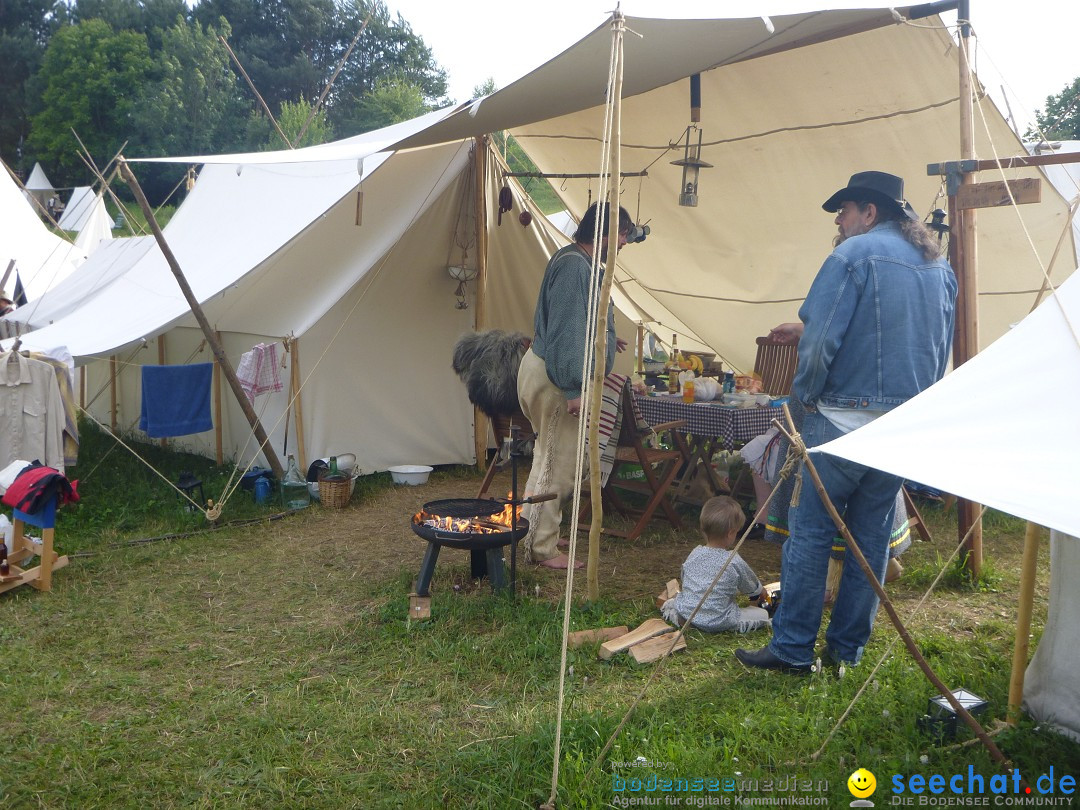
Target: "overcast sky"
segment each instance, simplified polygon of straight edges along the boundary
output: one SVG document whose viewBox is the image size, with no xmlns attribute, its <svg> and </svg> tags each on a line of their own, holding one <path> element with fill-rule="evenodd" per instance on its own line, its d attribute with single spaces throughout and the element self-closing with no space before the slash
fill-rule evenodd
<svg viewBox="0 0 1080 810">
<path fill-rule="evenodd" d="M 491 77 L 500 89 L 545 62 L 600 25 L 616 5 L 615 0 L 540 0 L 536 2 L 505 0 L 385 0 L 392 13 L 399 12 L 434 51 L 435 59 L 449 72 L 450 97 L 458 102 L 472 98 L 473 89 Z M 1003 115 L 1008 115 L 999 88 L 1004 84 L 1021 130 L 1034 121 L 1033 111 L 1044 107 L 1046 96 L 1058 93 L 1080 75 L 1080 48 L 1075 41 L 1080 30 L 1080 3 L 1076 0 L 1030 0 L 1024 4 L 1010 0 L 971 0 L 971 16 L 978 39 L 975 64 L 978 75 L 993 95 Z M 871 0 L 838 0 L 622 0 L 621 9 L 627 16 L 680 18 L 757 16 L 829 8 L 858 8 L 879 5 Z M 955 23 L 955 13 L 945 17 L 946 23 Z"/>
</svg>

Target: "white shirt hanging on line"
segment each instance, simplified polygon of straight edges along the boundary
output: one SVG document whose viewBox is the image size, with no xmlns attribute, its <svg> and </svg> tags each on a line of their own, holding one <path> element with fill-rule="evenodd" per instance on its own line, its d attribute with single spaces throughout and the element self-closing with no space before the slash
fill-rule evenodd
<svg viewBox="0 0 1080 810">
<path fill-rule="evenodd" d="M 50 364 L 24 357 L 17 352 L 0 353 L 0 466 L 4 466 L 16 459 L 37 459 L 64 474 L 63 436 L 65 413 L 54 370 Z"/>
</svg>

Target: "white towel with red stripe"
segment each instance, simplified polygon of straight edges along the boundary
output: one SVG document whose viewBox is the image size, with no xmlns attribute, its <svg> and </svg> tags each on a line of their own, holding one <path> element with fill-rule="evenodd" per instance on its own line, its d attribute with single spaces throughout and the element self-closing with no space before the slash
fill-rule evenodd
<svg viewBox="0 0 1080 810">
<path fill-rule="evenodd" d="M 237 379 L 252 404 L 256 396 L 268 392 L 279 392 L 284 388 L 280 378 L 276 343 L 267 344 L 261 343 L 242 355 L 236 371 Z"/>
</svg>

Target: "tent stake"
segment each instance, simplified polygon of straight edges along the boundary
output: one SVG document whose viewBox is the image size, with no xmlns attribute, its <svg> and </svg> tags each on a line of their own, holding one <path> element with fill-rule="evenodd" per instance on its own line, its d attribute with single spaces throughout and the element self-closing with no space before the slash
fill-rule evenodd
<svg viewBox="0 0 1080 810">
<path fill-rule="evenodd" d="M 239 404 L 277 480 L 283 480 L 284 472 L 279 459 L 268 439 L 259 419 L 247 398 L 215 332 L 206 318 L 165 238 L 141 187 L 125 159 L 121 156 L 118 161 L 121 176 L 131 189 L 153 232 L 160 249 L 179 285 Z"/>
</svg>

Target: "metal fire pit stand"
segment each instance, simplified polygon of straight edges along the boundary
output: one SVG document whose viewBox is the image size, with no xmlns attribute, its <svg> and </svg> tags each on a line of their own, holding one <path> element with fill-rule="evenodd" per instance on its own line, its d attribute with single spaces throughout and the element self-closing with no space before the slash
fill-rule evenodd
<svg viewBox="0 0 1080 810">
<path fill-rule="evenodd" d="M 516 596 L 516 568 L 517 546 L 520 531 L 517 510 L 521 505 L 554 499 L 557 494 L 551 493 L 518 499 L 517 460 L 525 455 L 524 447 L 536 437 L 531 435 L 518 439 L 518 425 L 510 425 L 510 433 L 499 450 L 500 460 L 511 462 L 511 489 L 509 498 L 491 498 L 491 504 L 512 505 L 509 541 L 500 542 L 489 535 L 479 534 L 472 537 L 466 534 L 446 535 L 437 531 L 425 535 L 428 544 L 411 599 L 410 615 L 414 618 L 426 618 L 429 614 L 430 584 L 442 545 L 469 550 L 471 557 L 471 576 L 475 579 L 487 576 L 496 592 L 505 590 L 507 586 L 501 548 L 507 544 L 511 546 L 509 589 L 511 594 Z"/>
</svg>

